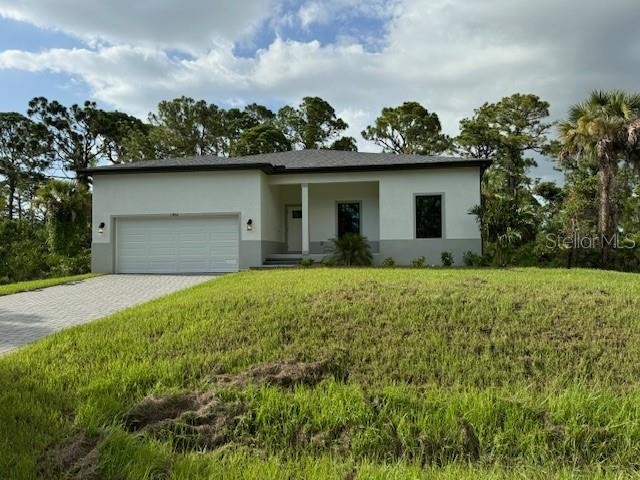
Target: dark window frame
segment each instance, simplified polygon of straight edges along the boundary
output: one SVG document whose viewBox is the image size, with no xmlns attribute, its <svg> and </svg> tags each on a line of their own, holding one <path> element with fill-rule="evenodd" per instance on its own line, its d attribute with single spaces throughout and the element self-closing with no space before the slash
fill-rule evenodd
<svg viewBox="0 0 640 480">
<path fill-rule="evenodd" d="M 336 215 L 335 220 L 335 237 L 338 238 L 340 237 L 340 204 L 354 204 L 358 205 L 358 234 L 362 235 L 362 201 L 358 200 L 340 200 L 335 202 L 335 211 Z"/>
<path fill-rule="evenodd" d="M 413 195 L 413 212 L 414 234 L 415 239 L 445 239 L 445 204 L 444 193 L 435 192 L 433 193 L 417 193 Z M 440 197 L 440 236 L 420 236 L 418 230 L 418 199 L 422 197 Z"/>
</svg>

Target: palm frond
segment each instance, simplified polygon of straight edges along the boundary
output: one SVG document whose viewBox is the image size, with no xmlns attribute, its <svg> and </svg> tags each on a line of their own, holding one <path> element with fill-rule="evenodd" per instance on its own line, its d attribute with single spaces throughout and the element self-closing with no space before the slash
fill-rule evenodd
<svg viewBox="0 0 640 480">
<path fill-rule="evenodd" d="M 371 265 L 373 258 L 370 245 L 366 237 L 358 234 L 350 233 L 334 239 L 331 239 L 329 247 L 330 253 L 329 260 L 332 264 L 349 266 L 356 265 Z"/>
<path fill-rule="evenodd" d="M 635 147 L 638 147 L 640 143 L 640 118 L 637 118 L 629 124 L 627 131 L 627 137 L 629 144 Z"/>
<path fill-rule="evenodd" d="M 640 93 L 632 93 L 627 95 L 627 99 L 626 100 L 628 104 L 633 111 L 635 116 L 640 116 Z"/>
</svg>

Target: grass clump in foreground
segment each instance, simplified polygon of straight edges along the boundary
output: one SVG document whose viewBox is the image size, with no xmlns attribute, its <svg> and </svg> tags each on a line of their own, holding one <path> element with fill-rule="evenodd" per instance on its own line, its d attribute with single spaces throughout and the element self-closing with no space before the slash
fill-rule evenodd
<svg viewBox="0 0 640 480">
<path fill-rule="evenodd" d="M 93 323 L 61 332 L 0 360 L 0 478 L 116 478 L 120 479 L 345 478 L 620 478 L 636 476 L 640 467 L 640 276 L 612 272 L 521 269 L 507 270 L 315 269 L 288 271 L 255 271 L 221 278 Z"/>
<path fill-rule="evenodd" d="M 83 280 L 96 276 L 98 274 L 87 273 L 89 274 L 83 274 L 70 276 L 50 278 L 35 280 L 14 283 L 10 284 L 0 285 L 0 296 L 8 295 L 23 292 L 37 290 L 53 286 L 66 284 Z"/>
</svg>

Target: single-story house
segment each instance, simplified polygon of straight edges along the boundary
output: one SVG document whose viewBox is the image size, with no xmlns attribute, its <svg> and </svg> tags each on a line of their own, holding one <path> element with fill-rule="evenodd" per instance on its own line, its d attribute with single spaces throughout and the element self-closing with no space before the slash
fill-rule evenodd
<svg viewBox="0 0 640 480">
<path fill-rule="evenodd" d="M 352 232 L 367 236 L 376 264 L 391 256 L 400 266 L 424 255 L 430 264 L 439 264 L 442 251 L 451 252 L 459 265 L 465 252 L 482 252 L 482 239 L 476 217 L 469 214 L 470 208 L 480 203 L 481 176 L 490 162 L 477 159 L 321 150 L 304 150 L 230 158 L 206 156 L 147 161 L 96 167 L 85 170 L 93 179 L 92 271 L 111 273 L 159 273 L 230 272 L 280 261 L 291 261 L 304 256 L 322 260 L 330 239 Z"/>
</svg>

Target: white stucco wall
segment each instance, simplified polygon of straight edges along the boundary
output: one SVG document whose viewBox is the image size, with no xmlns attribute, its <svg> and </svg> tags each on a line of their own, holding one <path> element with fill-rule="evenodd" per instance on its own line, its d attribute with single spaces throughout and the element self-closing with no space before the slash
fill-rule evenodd
<svg viewBox="0 0 640 480">
<path fill-rule="evenodd" d="M 365 183 L 351 183 L 355 182 L 378 182 L 379 207 L 378 240 L 414 240 L 415 205 L 414 196 L 418 194 L 441 193 L 444 197 L 443 201 L 445 221 L 443 234 L 446 239 L 481 239 L 480 230 L 475 217 L 468 214 L 469 209 L 480 202 L 480 176 L 479 167 L 457 167 L 452 168 L 370 172 L 277 175 L 269 177 L 270 184 L 292 186 L 307 182 L 310 186 L 310 197 L 311 241 L 317 241 L 323 236 L 331 232 L 330 239 L 335 233 L 335 220 L 331 221 L 326 220 L 329 206 L 326 202 L 330 196 L 329 192 L 348 195 L 344 199 L 358 200 L 353 196 L 362 193 L 352 189 L 354 185 L 369 185 Z M 320 195 L 314 204 L 313 191 L 321 186 L 328 184 L 325 195 Z M 317 216 L 320 212 L 319 225 L 314 226 L 314 212 Z M 323 205 L 318 213 L 314 211 L 319 200 Z"/>
<path fill-rule="evenodd" d="M 476 217 L 468 213 L 469 209 L 480 202 L 480 183 L 479 168 L 475 168 L 458 168 L 454 169 L 388 172 L 381 176 L 380 189 L 380 215 L 381 219 L 380 234 L 381 239 L 390 240 L 402 240 L 415 238 L 415 194 L 443 193 L 444 223 L 443 237 L 447 239 L 480 239 L 480 232 Z"/>
<path fill-rule="evenodd" d="M 261 230 L 262 240 L 277 242 L 282 242 L 284 233 L 283 222 L 284 211 L 281 205 L 281 193 L 279 187 L 271 185 L 268 180 L 268 176 L 264 173 L 260 173 L 261 190 L 260 194 L 261 198 Z"/>
<path fill-rule="evenodd" d="M 322 242 L 337 236 L 337 202 L 346 201 L 355 201 L 361 203 L 361 233 L 371 241 L 378 241 L 379 235 L 378 183 L 374 182 L 361 183 L 309 184 L 309 200 L 310 242 Z"/>
<path fill-rule="evenodd" d="M 131 215 L 202 214 L 228 213 L 240 214 L 241 240 L 261 240 L 261 172 L 257 171 L 210 172 L 191 172 L 95 175 L 93 183 L 93 243 L 109 243 L 112 239 L 112 217 Z M 98 234 L 97 229 L 100 222 L 105 222 L 104 234 Z M 250 217 L 253 222 L 253 230 L 248 232 L 245 226 Z"/>
<path fill-rule="evenodd" d="M 119 216 L 185 214 L 236 214 L 240 216 L 240 262 L 242 268 L 261 264 L 263 258 L 278 251 L 285 238 L 285 204 L 300 204 L 300 183 L 309 184 L 310 243 L 324 242 L 336 236 L 336 201 L 362 201 L 362 233 L 372 241 L 380 241 L 381 255 L 391 255 L 406 262 L 425 250 L 431 258 L 437 258 L 441 251 L 458 248 L 458 257 L 468 249 L 480 250 L 480 230 L 474 216 L 468 214 L 469 209 L 480 202 L 480 167 L 460 167 L 455 168 L 339 173 L 267 175 L 258 170 L 236 171 L 150 173 L 95 175 L 93 190 L 93 232 L 94 256 L 100 271 L 108 271 L 111 264 L 114 218 Z M 425 239 L 415 241 L 415 194 L 443 193 L 444 217 L 443 240 Z M 253 220 L 252 232 L 245 229 L 248 218 Z M 101 235 L 97 231 L 101 221 L 106 224 Z"/>
<path fill-rule="evenodd" d="M 301 184 L 296 184 L 294 185 L 288 185 L 274 186 L 279 190 L 281 203 L 283 205 L 301 205 Z"/>
<path fill-rule="evenodd" d="M 309 182 L 309 198 L 310 242 L 325 242 L 337 235 L 336 203 L 340 201 L 361 201 L 361 225 L 362 233 L 373 241 L 378 241 L 379 235 L 378 182 L 322 183 L 315 183 Z M 277 233 L 277 241 L 284 242 L 285 229 L 284 225 L 286 206 L 295 205 L 301 205 L 301 187 L 298 183 L 293 185 L 264 185 L 267 194 L 263 193 L 263 198 L 270 203 L 277 199 L 277 207 L 269 213 L 269 228 L 263 220 L 263 232 L 269 231 L 271 235 Z M 263 218 L 267 218 L 267 214 L 263 209 Z M 272 241 L 273 237 L 264 239 Z"/>
</svg>

